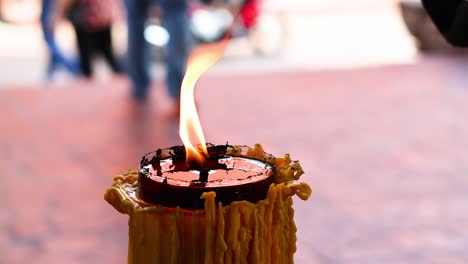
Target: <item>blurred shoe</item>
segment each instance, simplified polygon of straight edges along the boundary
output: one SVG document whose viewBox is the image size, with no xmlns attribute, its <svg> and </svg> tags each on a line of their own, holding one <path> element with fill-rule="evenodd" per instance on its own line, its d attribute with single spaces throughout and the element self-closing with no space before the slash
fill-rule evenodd
<svg viewBox="0 0 468 264">
<path fill-rule="evenodd" d="M 173 102 L 169 108 L 165 115 L 168 118 L 174 120 L 179 120 L 180 116 L 180 101 L 176 101 L 178 102 Z"/>
<path fill-rule="evenodd" d="M 148 102 L 146 99 L 142 101 L 135 100 L 135 98 L 131 98 L 131 99 L 127 101 L 125 106 L 124 108 L 128 115 L 132 120 L 137 122 L 141 122 L 147 119 L 149 117 L 147 116 L 152 116 L 156 111 L 153 110 L 152 106 Z"/>
<path fill-rule="evenodd" d="M 148 97 L 147 93 L 143 93 L 135 92 L 135 90 L 132 90 L 131 96 L 134 102 L 138 103 L 143 104 L 148 101 Z"/>
</svg>

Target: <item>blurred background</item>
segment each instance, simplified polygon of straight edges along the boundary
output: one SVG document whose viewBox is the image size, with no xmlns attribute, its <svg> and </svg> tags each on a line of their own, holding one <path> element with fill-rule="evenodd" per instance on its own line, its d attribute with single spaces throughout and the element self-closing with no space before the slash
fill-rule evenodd
<svg viewBox="0 0 468 264">
<path fill-rule="evenodd" d="M 296 263 L 466 263 L 468 259 L 468 161 L 466 150 L 468 146 L 467 105 L 468 62 L 465 49 L 453 48 L 444 41 L 417 0 L 259 0 L 254 9 L 236 29 L 220 62 L 201 78 L 196 89 L 197 103 L 207 142 L 253 145 L 260 142 L 268 152 L 278 156 L 288 153 L 301 162 L 306 172 L 302 179 L 310 184 L 315 192 L 308 202 L 295 200 L 295 215 L 298 228 Z M 126 263 L 128 216 L 121 215 L 103 200 L 104 191 L 112 184 L 112 177 L 137 166 L 142 155 L 155 149 L 181 144 L 178 134 L 177 97 L 166 82 L 167 51 L 170 35 L 163 24 L 165 12 L 158 8 L 152 9 L 144 25 L 144 40 L 148 48 L 147 60 L 151 81 L 148 95 L 142 96 L 134 91 L 135 81 L 126 75 L 136 68 L 128 58 L 129 31 L 125 4 L 117 1 L 115 18 L 110 25 L 112 45 L 119 68 L 109 67 L 101 57 L 92 62 L 93 77 L 80 75 L 76 30 L 64 15 L 53 14 L 54 42 L 75 68 L 51 67 L 51 49 L 46 44 L 40 21 L 43 2 L 38 0 L 0 0 L 0 209 L 0 253 L 3 263 Z M 228 6 L 206 6 L 199 2 L 191 2 L 188 8 L 190 28 L 194 46 L 217 40 L 231 20 Z"/>
<path fill-rule="evenodd" d="M 222 63 L 212 71 L 236 71 L 249 72 L 253 69 L 260 71 L 311 69 L 344 68 L 395 63 L 406 63 L 414 61 L 417 54 L 414 43 L 403 22 L 397 2 L 390 0 L 380 1 L 364 0 L 342 1 L 309 1 L 295 0 L 286 2 L 279 0 L 266 0 L 261 3 L 261 11 L 258 15 L 258 24 L 245 36 L 233 39 Z M 9 67 L 3 67 L 2 84 L 8 83 L 17 84 L 37 84 L 44 80 L 48 57 L 46 46 L 42 42 L 42 34 L 39 22 L 42 1 L 26 0 L 2 0 L 0 12 L 2 18 L 1 31 L 2 37 L 0 62 Z M 67 21 L 63 21 L 57 27 L 56 38 L 59 46 L 67 53 L 72 55 L 76 53 L 73 29 Z M 126 52 L 126 26 L 124 14 L 113 25 L 113 41 L 117 53 L 123 57 Z M 97 64 L 98 78 L 104 78 L 108 75 L 103 67 Z M 158 46 L 153 44 L 154 66 L 158 66 Z M 67 79 L 63 74 L 59 74 L 58 80 Z M 154 67 L 156 73 L 164 71 L 159 67 Z"/>
</svg>

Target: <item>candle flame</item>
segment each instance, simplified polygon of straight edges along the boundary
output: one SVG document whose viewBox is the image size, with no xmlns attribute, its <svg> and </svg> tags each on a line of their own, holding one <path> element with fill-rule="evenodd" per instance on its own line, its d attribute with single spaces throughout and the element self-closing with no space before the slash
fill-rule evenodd
<svg viewBox="0 0 468 264">
<path fill-rule="evenodd" d="M 180 123 L 179 134 L 186 150 L 187 164 L 190 164 L 194 161 L 199 164 L 203 164 L 207 155 L 208 155 L 204 134 L 200 122 L 195 103 L 194 94 L 195 85 L 197 81 L 201 76 L 204 73 L 218 61 L 221 57 L 227 44 L 227 37 L 218 43 L 210 44 L 206 44 L 198 47 L 190 54 L 185 75 L 181 86 L 180 109 Z M 194 143 L 197 143 L 199 147 L 195 147 Z"/>
</svg>

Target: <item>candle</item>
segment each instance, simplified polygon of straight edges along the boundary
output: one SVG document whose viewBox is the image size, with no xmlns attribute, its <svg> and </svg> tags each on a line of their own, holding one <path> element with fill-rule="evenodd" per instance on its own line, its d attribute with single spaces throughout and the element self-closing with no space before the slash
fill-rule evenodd
<svg viewBox="0 0 468 264">
<path fill-rule="evenodd" d="M 212 155 L 211 160 L 219 161 L 210 166 L 226 165 L 209 173 L 207 181 L 201 184 L 197 180 L 198 174 L 188 169 L 186 163 L 177 168 L 177 161 L 183 160 L 185 151 L 182 147 L 174 147 L 145 155 L 142 160 L 139 171 L 132 171 L 114 178 L 114 184 L 105 192 L 105 199 L 120 212 L 130 215 L 128 263 L 293 263 L 293 255 L 296 249 L 296 229 L 293 217 L 292 196 L 296 195 L 305 200 L 310 196 L 311 190 L 308 185 L 297 181 L 303 172 L 299 162 L 291 160 L 288 154 L 283 158 L 277 158 L 265 153 L 259 144 L 253 148 L 227 145 L 218 146 L 208 145 L 207 149 Z M 230 172 L 237 172 L 227 177 Z"/>
<path fill-rule="evenodd" d="M 293 161 L 288 154 L 281 159 L 265 153 L 259 143 L 252 148 L 239 146 L 206 144 L 194 101 L 194 86 L 199 77 L 221 57 L 226 41 L 196 49 L 189 59 L 187 69 L 181 88 L 181 97 L 180 136 L 185 146 L 158 150 L 143 157 L 138 171 L 131 170 L 125 174 L 115 177 L 113 185 L 105 192 L 105 200 L 120 212 L 129 215 L 129 233 L 128 264 L 157 263 L 269 263 L 293 263 L 293 255 L 296 250 L 296 232 L 292 196 L 296 195 L 305 201 L 312 192 L 308 184 L 297 182 L 303 171 L 298 161 Z"/>
</svg>

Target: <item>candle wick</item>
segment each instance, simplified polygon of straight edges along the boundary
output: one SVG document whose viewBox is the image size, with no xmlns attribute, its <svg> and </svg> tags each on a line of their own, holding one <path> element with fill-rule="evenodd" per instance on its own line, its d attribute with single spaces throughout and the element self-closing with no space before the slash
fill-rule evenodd
<svg viewBox="0 0 468 264">
<path fill-rule="evenodd" d="M 204 168 L 200 170 L 199 179 L 198 181 L 200 182 L 207 183 L 208 181 L 209 170 L 205 168 Z"/>
<path fill-rule="evenodd" d="M 193 181 L 194 185 L 195 184 L 205 185 L 208 181 L 209 171 L 207 160 L 206 159 L 201 162 L 196 160 L 190 160 L 188 161 L 188 165 L 191 170 L 195 170 L 199 171 L 199 176 L 198 180 Z"/>
</svg>

